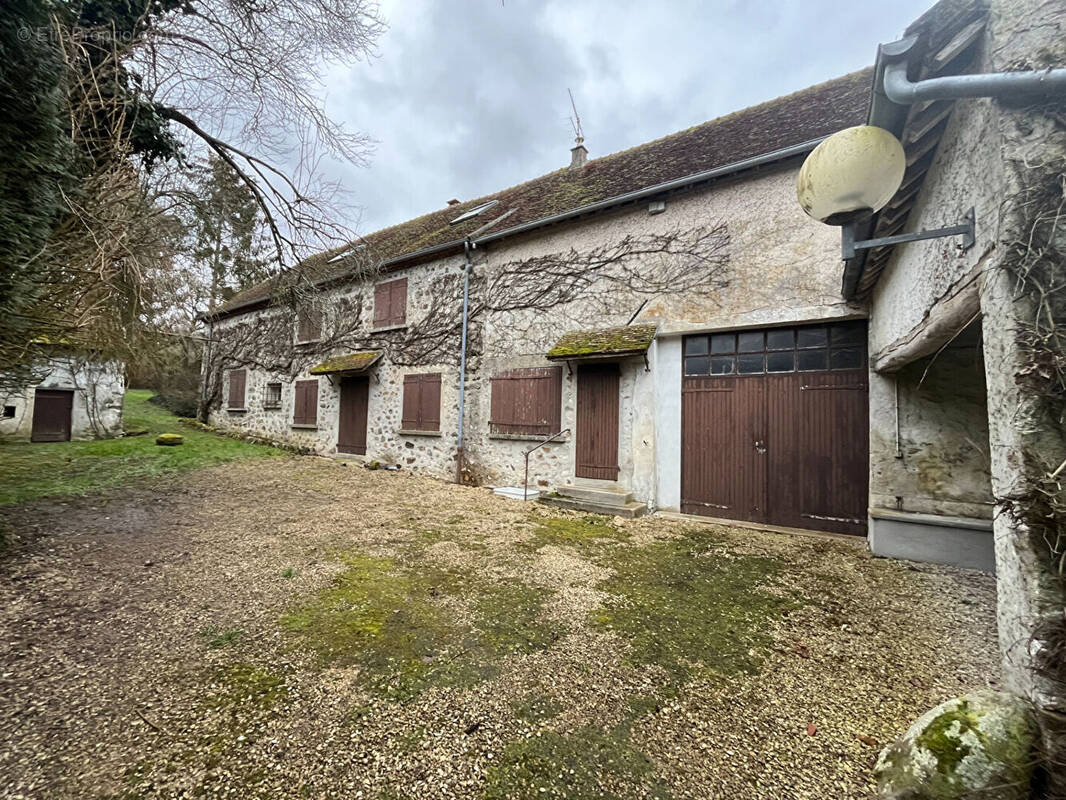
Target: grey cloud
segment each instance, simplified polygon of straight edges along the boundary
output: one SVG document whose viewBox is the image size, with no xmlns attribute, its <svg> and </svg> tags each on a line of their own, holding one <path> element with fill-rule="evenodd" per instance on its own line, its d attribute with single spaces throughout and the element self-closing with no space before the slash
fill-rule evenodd
<svg viewBox="0 0 1066 800">
<path fill-rule="evenodd" d="M 397 0 L 384 6 L 391 30 L 381 39 L 379 60 L 331 72 L 327 109 L 353 129 L 367 133 L 379 142 L 370 167 L 332 166 L 364 213 L 359 230 L 365 233 L 441 207 L 450 197 L 474 198 L 566 165 L 572 144 L 566 88 L 574 89 L 592 157 L 614 152 L 871 64 L 878 42 L 892 40 L 931 3 L 927 0 L 903 0 L 890 4 L 821 0 L 817 2 L 639 2 L 602 0 L 534 2 Z"/>
</svg>

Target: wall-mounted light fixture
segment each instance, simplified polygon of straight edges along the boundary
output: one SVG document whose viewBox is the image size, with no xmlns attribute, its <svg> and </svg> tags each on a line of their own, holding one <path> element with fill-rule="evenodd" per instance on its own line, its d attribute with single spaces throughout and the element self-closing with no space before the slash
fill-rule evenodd
<svg viewBox="0 0 1066 800">
<path fill-rule="evenodd" d="M 906 167 L 906 158 L 903 147 L 893 134 L 879 127 L 864 125 L 845 129 L 827 138 L 812 151 L 800 169 L 797 181 L 797 195 L 801 206 L 809 216 L 827 224 L 842 226 L 842 259 L 853 258 L 857 250 L 900 243 L 948 236 L 961 235 L 963 248 L 971 247 L 975 242 L 974 212 L 972 208 L 965 214 L 961 223 L 955 226 L 866 240 L 856 240 L 856 230 L 891 200 L 901 185 Z"/>
<path fill-rule="evenodd" d="M 819 221 L 842 227 L 842 259 L 850 260 L 861 250 L 913 241 L 951 236 L 962 236 L 962 248 L 972 247 L 975 241 L 975 215 L 972 206 L 963 216 L 959 224 L 937 229 L 864 240 L 857 240 L 856 231 L 868 231 L 870 218 L 890 202 L 901 185 L 906 167 L 906 158 L 902 145 L 891 131 L 871 125 L 862 125 L 842 130 L 821 142 L 809 155 L 800 170 L 797 182 L 798 199 L 805 212 Z M 874 97 L 885 97 L 891 107 L 902 111 L 912 103 L 934 100 L 950 100 L 967 97 L 996 97 L 1021 94 L 1036 97 L 1049 97 L 1066 94 L 1066 69 L 942 77 L 912 82 L 907 75 L 914 72 L 913 55 L 917 50 L 917 37 L 908 38 L 879 47 L 875 77 Z"/>
</svg>

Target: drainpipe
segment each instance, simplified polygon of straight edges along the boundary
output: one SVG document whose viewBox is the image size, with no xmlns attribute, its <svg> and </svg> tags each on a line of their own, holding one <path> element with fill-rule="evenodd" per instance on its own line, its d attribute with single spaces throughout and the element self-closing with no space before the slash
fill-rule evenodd
<svg viewBox="0 0 1066 800">
<path fill-rule="evenodd" d="M 459 376 L 458 429 L 456 474 L 456 483 L 461 485 L 464 456 L 464 411 L 466 371 L 469 295 L 469 283 L 472 264 L 471 251 L 476 247 L 468 236 L 464 241 L 464 252 L 465 260 L 463 292 L 461 346 Z"/>
<path fill-rule="evenodd" d="M 1066 92 L 1066 69 L 1051 69 L 1035 71 L 965 75 L 935 78 L 912 82 L 907 78 L 907 61 L 886 64 L 884 75 L 884 93 L 892 102 L 903 105 L 935 100 L 950 100 L 966 97 L 996 97 L 1015 94 L 1052 96 Z"/>
<path fill-rule="evenodd" d="M 898 41 L 880 46 L 878 56 L 879 66 L 883 64 L 882 84 L 884 95 L 893 103 L 904 106 L 926 101 L 945 100 L 974 97 L 998 97 L 1015 94 L 1052 96 L 1066 92 L 1066 68 L 1014 72 L 960 75 L 928 79 L 912 82 L 908 77 L 909 57 L 918 42 L 918 36 L 911 36 Z M 876 119 L 877 89 L 875 85 L 874 105 L 871 109 L 870 124 L 880 124 Z"/>
</svg>

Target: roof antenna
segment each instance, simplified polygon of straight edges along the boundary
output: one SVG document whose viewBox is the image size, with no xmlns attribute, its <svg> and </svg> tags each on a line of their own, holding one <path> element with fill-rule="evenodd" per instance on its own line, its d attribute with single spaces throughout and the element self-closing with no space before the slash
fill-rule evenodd
<svg viewBox="0 0 1066 800">
<path fill-rule="evenodd" d="M 571 148 L 572 158 L 570 166 L 571 170 L 580 168 L 586 166 L 588 150 L 584 145 L 584 137 L 580 117 L 577 110 L 572 92 L 568 87 L 568 93 L 573 111 L 573 115 L 570 118 L 571 125 L 575 135 L 575 146 Z"/>
<path fill-rule="evenodd" d="M 578 144 L 582 143 L 584 139 L 583 134 L 580 117 L 577 110 L 575 101 L 571 90 L 568 87 L 568 93 L 572 108 L 573 114 L 570 118 L 571 125 L 575 134 L 575 138 Z"/>
</svg>

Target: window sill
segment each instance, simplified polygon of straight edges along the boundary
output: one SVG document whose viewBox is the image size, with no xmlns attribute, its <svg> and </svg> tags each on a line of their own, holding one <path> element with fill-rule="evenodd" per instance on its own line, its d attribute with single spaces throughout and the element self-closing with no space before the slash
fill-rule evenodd
<svg viewBox="0 0 1066 800">
<path fill-rule="evenodd" d="M 228 413 L 246 413 L 249 409 L 246 407 L 232 407 L 226 409 Z"/>
<path fill-rule="evenodd" d="M 404 436 L 415 436 L 438 437 L 442 437 L 442 432 L 438 430 L 405 429 L 404 429 L 398 429 L 396 434 Z"/>
<path fill-rule="evenodd" d="M 520 434 L 498 433 L 488 433 L 488 439 L 503 440 L 524 441 L 541 442 L 553 434 L 547 434 L 543 435 L 537 434 Z M 562 435 L 558 435 L 547 444 L 556 444 L 567 443 L 571 437 L 568 433 Z"/>
<path fill-rule="evenodd" d="M 323 341 L 319 338 L 315 339 L 298 341 L 294 342 L 296 346 L 301 346 L 319 344 Z"/>
<path fill-rule="evenodd" d="M 405 329 L 407 327 L 406 323 L 402 323 L 402 324 L 372 328 L 371 333 L 374 334 L 387 332 L 401 330 Z"/>
<path fill-rule="evenodd" d="M 281 410 L 281 404 L 277 404 L 275 405 L 263 405 L 263 410 L 268 411 Z"/>
<path fill-rule="evenodd" d="M 294 423 L 289 426 L 294 429 L 313 430 L 317 430 L 318 428 L 317 424 L 296 424 Z"/>
</svg>

